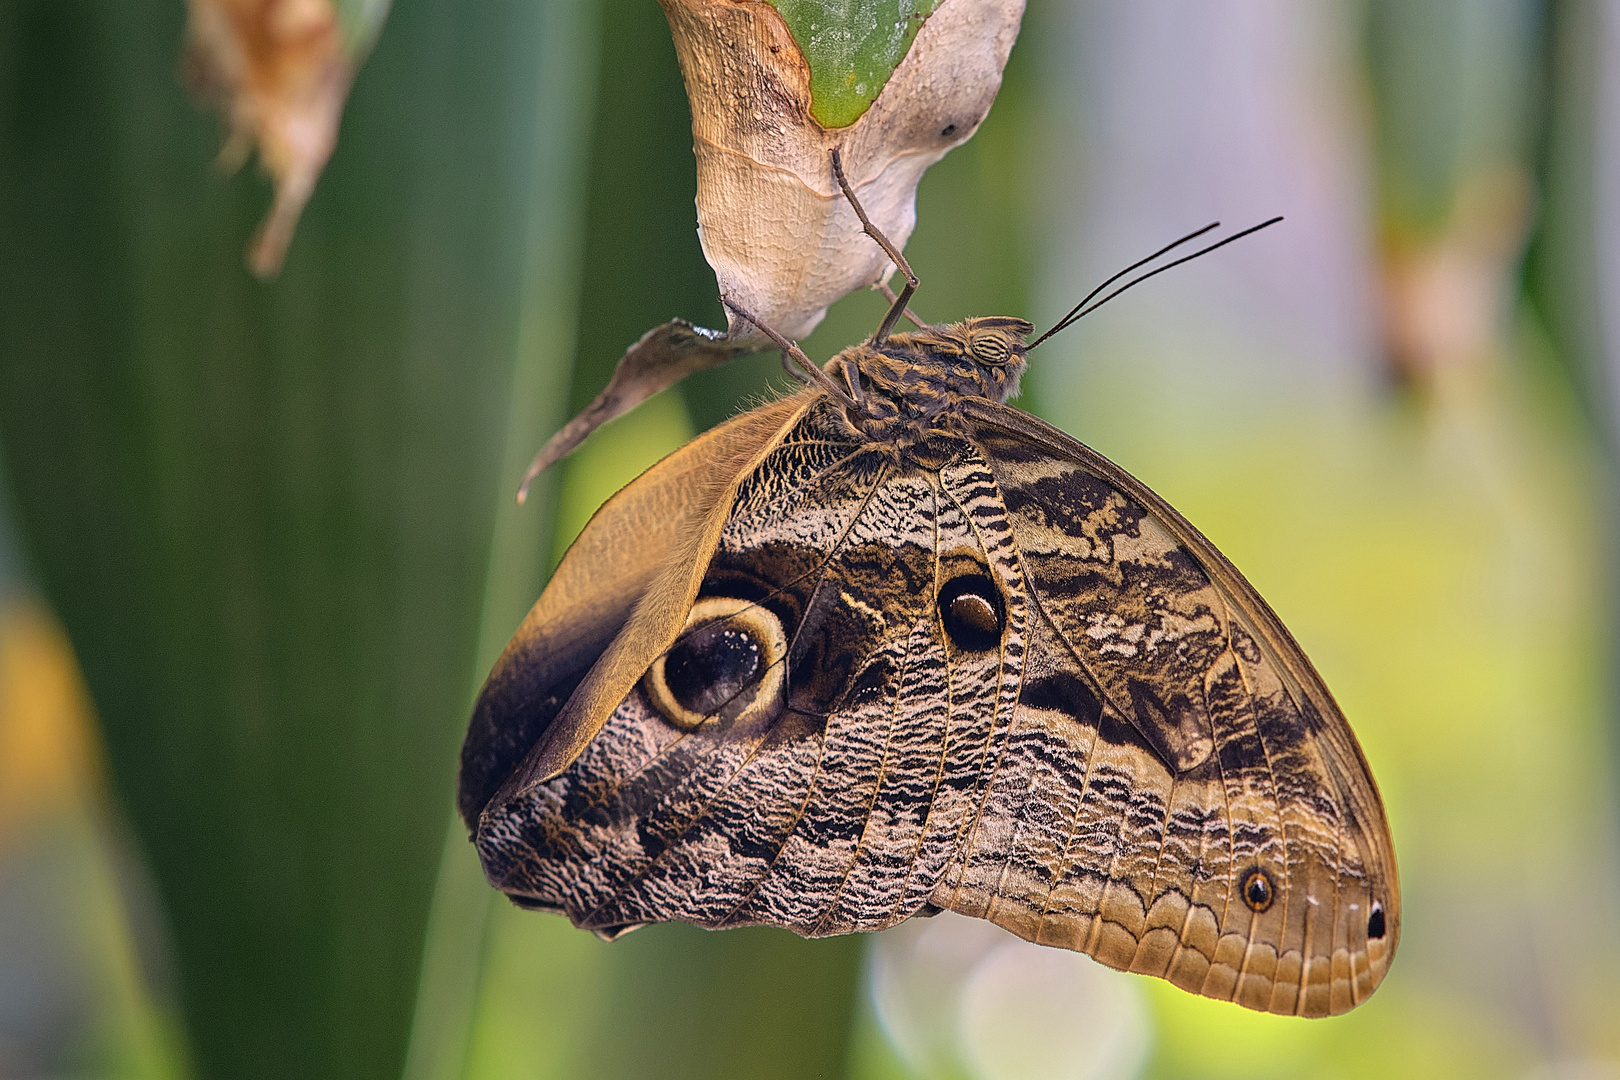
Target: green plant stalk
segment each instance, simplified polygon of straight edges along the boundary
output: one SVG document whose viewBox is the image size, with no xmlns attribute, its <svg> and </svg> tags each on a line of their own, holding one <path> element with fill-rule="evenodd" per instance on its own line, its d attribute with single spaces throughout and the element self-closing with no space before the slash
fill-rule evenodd
<svg viewBox="0 0 1620 1080">
<path fill-rule="evenodd" d="M 554 516 L 549 482 L 532 500 L 520 506 L 514 497 L 534 449 L 562 422 L 574 353 L 585 176 L 584 144 L 594 99 L 598 26 L 595 0 L 545 0 L 540 6 L 537 123 L 527 142 L 535 151 L 531 202 L 528 216 L 524 298 L 516 344 L 502 468 L 493 496 L 497 505 L 469 701 L 542 586 Z M 424 960 L 403 1080 L 458 1080 L 463 1074 L 479 997 L 490 913 L 499 896 L 486 882 L 463 821 L 451 809 L 424 948 Z"/>
</svg>

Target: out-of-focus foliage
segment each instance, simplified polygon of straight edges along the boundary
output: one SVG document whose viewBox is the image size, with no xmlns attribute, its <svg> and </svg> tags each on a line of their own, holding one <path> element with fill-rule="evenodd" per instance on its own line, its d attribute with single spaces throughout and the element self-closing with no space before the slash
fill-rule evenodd
<svg viewBox="0 0 1620 1080">
<path fill-rule="evenodd" d="M 79 654 L 105 733 L 112 786 L 153 875 L 171 943 L 190 1057 L 199 1076 L 397 1077 L 403 1061 L 469 688 L 502 461 L 536 168 L 541 4 L 401 4 L 350 101 L 347 130 L 278 281 L 267 288 L 246 274 L 239 255 L 266 193 L 251 175 L 224 181 L 205 167 L 218 145 L 214 121 L 189 104 L 175 76 L 182 12 L 172 4 L 52 0 L 5 5 L 0 24 L 0 441 L 29 558 Z"/>
<path fill-rule="evenodd" d="M 1545 26 L 1544 6 L 1531 0 L 1425 0 L 1419 3 L 1376 2 L 1368 5 L 1368 69 L 1374 91 L 1385 341 L 1394 376 L 1422 394 L 1442 394 L 1469 369 L 1488 364 L 1504 328 L 1533 209 L 1532 176 L 1544 88 L 1538 64 Z"/>
<path fill-rule="evenodd" d="M 596 394 L 626 344 L 672 316 L 721 322 L 693 227 L 689 120 L 663 16 L 644 0 L 460 8 L 398 0 L 282 280 L 267 291 L 242 276 L 237 245 L 264 197 L 252 182 L 205 179 L 213 133 L 172 84 L 178 14 L 97 2 L 28 3 L 0 9 L 0 433 L 37 575 L 79 651 L 104 724 L 112 783 L 162 900 L 190 1053 L 201 1075 L 248 1075 L 266 1045 L 293 1049 L 255 1075 L 396 1074 L 415 1079 L 604 1076 L 848 1076 L 876 1080 L 1099 1075 L 1106 1039 L 1088 1049 L 1079 1023 L 1055 1066 L 1012 1039 L 1035 1006 L 996 1023 L 1017 948 L 968 949 L 918 982 L 936 1012 L 893 1044 L 859 974 L 866 941 L 654 926 L 607 945 L 553 917 L 516 911 L 485 887 L 448 804 L 453 749 L 472 689 L 564 545 L 608 492 L 781 376 L 773 355 L 698 375 L 595 434 L 527 510 L 509 502 L 524 459 L 563 417 Z M 1095 991 L 1142 1003 L 1147 1077 L 1600 1077 L 1620 1072 L 1620 917 L 1615 910 L 1612 482 L 1587 418 L 1609 416 L 1600 263 L 1614 196 L 1599 182 L 1613 134 L 1598 103 L 1620 67 L 1610 15 L 1588 0 L 1049 3 L 1033 5 L 998 104 L 977 136 L 926 175 L 908 255 L 924 283 L 913 306 L 928 319 L 1013 313 L 1051 319 L 1101 277 L 1205 220 L 1288 216 L 1286 225 L 1135 291 L 1036 352 L 1025 400 L 1170 498 L 1241 566 L 1295 631 L 1352 718 L 1389 803 L 1402 873 L 1406 928 L 1391 976 L 1371 1001 L 1344 1018 L 1309 1023 L 1251 1014 L 1098 968 Z M 117 832 L 63 808 L 36 817 L 0 855 L 0 905 L 18 880 L 91 898 L 65 918 L 90 973 L 50 1000 L 86 1000 L 78 1061 L 127 1061 L 123 1075 L 173 1075 L 162 979 L 143 997 L 132 941 L 152 938 L 138 901 L 120 912 Z M 885 303 L 862 293 L 840 303 L 804 346 L 820 359 L 872 331 Z M 1533 242 L 1533 304 L 1524 300 L 1519 259 Z"/>
<path fill-rule="evenodd" d="M 146 913 L 129 904 L 141 884 L 138 868 L 119 856 L 117 832 L 102 800 L 101 770 L 92 709 L 74 657 L 62 629 L 28 592 L 17 562 L 9 516 L 0 505 L 0 1076 L 102 1074 L 157 1080 L 178 1075 L 183 1058 L 171 1017 L 156 1007 L 137 948 L 141 938 L 151 950 L 158 927 L 129 925 Z"/>
<path fill-rule="evenodd" d="M 343 108 L 356 72 L 376 40 L 388 8 L 388 0 L 188 0 L 186 71 L 194 93 L 218 107 L 230 133 L 217 161 L 227 171 L 235 171 L 256 148 L 262 169 L 276 185 L 273 204 L 248 253 L 249 266 L 262 278 L 279 272 L 298 220 L 336 144 Z"/>
<path fill-rule="evenodd" d="M 1366 64 L 1373 95 L 1379 193 L 1386 223 L 1411 229 L 1439 229 L 1474 175 L 1504 169 L 1529 170 L 1547 100 L 1541 63 L 1548 10 L 1536 0 L 1374 0 L 1366 5 Z"/>
<path fill-rule="evenodd" d="M 1611 457 L 1620 445 L 1620 305 L 1612 301 L 1620 284 L 1620 216 L 1613 211 L 1614 192 L 1620 191 L 1620 129 L 1612 119 L 1620 113 L 1620 86 L 1615 58 L 1620 26 L 1614 7 L 1599 0 L 1559 0 L 1551 9 L 1556 16 L 1548 28 L 1546 53 L 1554 58 L 1545 73 L 1547 107 L 1537 119 L 1541 135 L 1538 171 L 1536 228 L 1527 262 L 1528 291 L 1559 345 L 1557 360 L 1573 371 L 1583 407 L 1607 440 Z"/>
</svg>

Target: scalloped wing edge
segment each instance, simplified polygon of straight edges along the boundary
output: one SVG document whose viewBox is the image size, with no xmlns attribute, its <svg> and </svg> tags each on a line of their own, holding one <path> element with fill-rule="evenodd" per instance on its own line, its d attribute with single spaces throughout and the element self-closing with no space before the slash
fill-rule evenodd
<svg viewBox="0 0 1620 1080">
<path fill-rule="evenodd" d="M 1325 741 L 1337 751 L 1323 759 L 1372 845 L 1367 853 L 1375 875 L 1389 883 L 1391 894 L 1385 902 L 1389 929 L 1388 951 L 1392 956 L 1398 943 L 1400 923 L 1399 883 L 1392 836 L 1375 778 L 1348 720 L 1286 626 L 1236 567 L 1201 532 L 1165 500 L 1106 457 L 1058 429 L 1017 408 L 982 399 L 964 400 L 961 407 L 970 420 L 1017 434 L 1094 472 L 1148 509 L 1173 536 L 1198 558 L 1216 586 L 1252 622 L 1259 645 L 1267 651 L 1304 715 L 1308 710 L 1322 720 Z M 1340 765 L 1352 762 L 1367 782 L 1364 788 L 1341 774 Z"/>
</svg>

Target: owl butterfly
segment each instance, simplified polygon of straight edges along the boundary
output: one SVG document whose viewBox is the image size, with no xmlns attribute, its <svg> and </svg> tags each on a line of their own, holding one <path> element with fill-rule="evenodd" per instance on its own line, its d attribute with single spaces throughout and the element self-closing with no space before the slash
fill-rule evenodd
<svg viewBox="0 0 1620 1080">
<path fill-rule="evenodd" d="M 1313 1017 L 1344 1012 L 1368 997 L 1386 973 L 1399 935 L 1399 898 L 1391 839 L 1376 787 L 1350 727 L 1297 643 L 1238 571 L 1171 506 L 1106 458 L 1005 401 L 1017 391 L 1033 326 L 1017 318 L 984 318 L 890 334 L 916 281 L 898 257 L 909 283 L 874 337 L 819 368 L 780 338 L 810 386 L 725 422 L 667 457 L 607 501 L 578 538 L 493 670 L 477 703 L 462 755 L 459 803 L 490 881 L 522 907 L 558 912 L 605 937 L 670 919 L 712 928 L 770 924 L 810 937 L 876 930 L 945 909 L 990 920 L 1033 942 L 1086 952 L 1103 963 L 1258 1010 Z"/>
</svg>

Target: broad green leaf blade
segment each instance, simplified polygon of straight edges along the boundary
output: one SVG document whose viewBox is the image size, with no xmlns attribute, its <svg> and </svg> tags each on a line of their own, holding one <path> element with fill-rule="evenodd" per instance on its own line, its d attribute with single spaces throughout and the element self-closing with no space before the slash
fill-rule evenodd
<svg viewBox="0 0 1620 1080">
<path fill-rule="evenodd" d="M 857 121 L 875 100 L 909 50 L 924 20 L 933 12 L 941 0 L 769 0 L 782 16 L 810 67 L 811 116 L 825 128 L 842 128 Z"/>
<path fill-rule="evenodd" d="M 197 1074 L 203 1078 L 397 1078 L 402 1064 L 427 913 L 465 719 L 496 501 L 512 498 L 499 477 L 526 252 L 523 228 L 536 157 L 537 5 L 511 0 L 471 6 L 436 0 L 401 6 L 356 86 L 336 153 L 281 279 L 267 288 L 241 268 L 240 249 L 264 203 L 263 185 L 248 172 L 226 182 L 206 168 L 219 146 L 215 121 L 188 103 L 173 75 L 181 9 L 155 0 L 20 0 L 0 18 L 0 356 L 0 441 L 29 555 L 83 662 L 106 732 L 114 782 L 162 896 Z"/>
</svg>

